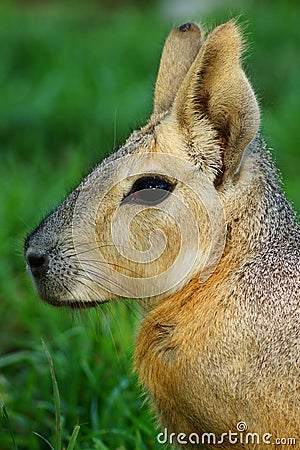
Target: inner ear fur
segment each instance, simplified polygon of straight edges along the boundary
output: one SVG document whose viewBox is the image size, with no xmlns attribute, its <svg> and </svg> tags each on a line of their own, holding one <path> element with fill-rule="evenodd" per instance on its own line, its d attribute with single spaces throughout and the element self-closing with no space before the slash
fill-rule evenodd
<svg viewBox="0 0 300 450">
<path fill-rule="evenodd" d="M 186 74 L 199 51 L 202 44 L 202 32 L 197 24 L 188 22 L 172 30 L 166 40 L 163 50 L 161 59 L 155 88 L 154 99 L 154 113 L 157 114 L 167 111 L 171 108 L 178 90 Z"/>
<path fill-rule="evenodd" d="M 217 184 L 221 183 L 224 178 L 231 176 L 237 172 L 240 166 L 244 150 L 256 135 L 259 127 L 259 108 L 253 91 L 243 71 L 241 64 L 241 57 L 243 46 L 241 35 L 237 26 L 234 22 L 229 22 L 216 28 L 207 38 L 190 68 L 177 94 L 174 104 L 174 110 L 179 127 L 195 139 L 197 139 L 197 127 L 200 121 L 204 119 L 209 122 L 215 131 L 215 136 L 222 158 L 222 167 L 219 171 Z"/>
</svg>

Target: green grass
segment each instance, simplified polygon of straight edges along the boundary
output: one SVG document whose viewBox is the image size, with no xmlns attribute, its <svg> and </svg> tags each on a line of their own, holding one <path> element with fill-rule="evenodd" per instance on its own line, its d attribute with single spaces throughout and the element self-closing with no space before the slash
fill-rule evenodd
<svg viewBox="0 0 300 450">
<path fill-rule="evenodd" d="M 164 17 L 154 9 L 141 11 L 133 7 L 109 10 L 92 2 L 75 10 L 68 2 L 52 3 L 40 7 L 0 6 L 0 141 L 1 147 L 0 258 L 0 401 L 1 405 L 0 434 L 1 450 L 16 449 L 33 450 L 50 448 L 46 441 L 54 448 L 97 449 L 158 449 L 155 424 L 142 396 L 131 368 L 135 334 L 140 320 L 136 305 L 129 301 L 125 304 L 112 304 L 99 309 L 78 313 L 50 308 L 38 299 L 26 274 L 22 251 L 24 237 L 48 210 L 55 206 L 92 166 L 113 148 L 121 144 L 133 128 L 142 124 L 151 112 L 153 86 L 163 40 L 174 18 Z M 247 1 L 228 10 L 211 11 L 206 18 L 210 25 L 241 13 L 240 23 L 246 23 L 246 37 L 250 43 L 246 67 L 260 100 L 262 112 L 262 128 L 272 148 L 282 173 L 287 194 L 299 211 L 298 169 L 299 165 L 298 133 L 300 88 L 300 68 L 298 62 L 300 31 L 297 21 L 300 11 L 298 3 Z M 43 350 L 42 339 L 48 347 L 49 355 Z"/>
</svg>

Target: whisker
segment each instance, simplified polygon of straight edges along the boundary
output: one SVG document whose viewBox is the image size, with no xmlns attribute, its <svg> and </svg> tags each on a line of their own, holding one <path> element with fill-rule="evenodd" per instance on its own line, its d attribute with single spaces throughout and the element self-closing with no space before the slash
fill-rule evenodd
<svg viewBox="0 0 300 450">
<path fill-rule="evenodd" d="M 90 260 L 82 260 L 80 261 L 84 266 L 88 266 L 93 268 L 96 269 L 96 266 L 94 266 L 90 263 L 94 263 L 93 262 L 98 264 L 101 265 L 101 264 L 116 267 L 122 269 L 123 269 L 138 277 L 142 277 L 142 274 L 135 271 L 124 266 L 106 261 Z"/>
<path fill-rule="evenodd" d="M 75 280 L 77 281 L 75 282 L 78 282 L 86 288 L 90 289 L 90 292 L 91 290 L 94 295 L 95 293 L 97 297 L 98 295 L 98 293 L 93 287 L 83 281 L 87 281 L 84 279 L 79 278 Z M 89 300 L 94 301 L 98 301 L 96 300 L 95 300 L 89 297 Z M 99 300 L 99 304 L 101 303 Z"/>
<path fill-rule="evenodd" d="M 96 272 L 89 269 L 88 271 L 84 271 L 84 270 L 79 268 L 78 270 L 82 275 L 91 275 L 91 278 L 86 277 L 83 276 L 83 278 L 90 282 L 97 282 L 101 288 L 107 290 L 107 287 L 105 287 L 105 284 L 101 283 L 101 281 L 108 282 L 112 285 L 120 290 L 126 289 L 114 280 L 111 279 L 109 280 L 100 274 Z M 128 297 L 132 296 L 131 295 L 127 288 Z"/>
<path fill-rule="evenodd" d="M 136 310 L 138 309 L 137 304 L 138 300 L 126 299 L 124 299 L 124 304 L 126 308 L 133 316 L 138 322 L 140 322 L 140 318 L 141 314 Z"/>
<path fill-rule="evenodd" d="M 105 244 L 101 244 L 100 246 L 97 245 L 93 247 L 91 247 L 82 251 L 71 253 L 70 252 L 70 256 L 76 256 L 93 251 L 102 249 L 110 247 L 112 247 L 116 248 L 116 245 L 113 243 L 109 243 Z M 86 243 L 76 244 L 75 248 L 77 249 L 77 248 L 81 246 L 85 246 L 89 244 L 88 242 Z M 127 250 L 132 250 L 132 247 L 122 245 L 122 249 Z M 72 248 L 74 251 L 74 246 L 73 242 L 69 244 Z M 66 253 L 71 249 L 67 248 L 63 250 L 66 252 L 64 253 Z"/>
<path fill-rule="evenodd" d="M 118 324 L 114 316 L 110 310 L 111 315 L 108 315 L 106 310 L 102 307 L 104 306 L 99 300 L 99 305 L 101 310 L 102 316 L 102 318 L 101 323 L 105 318 L 105 323 L 107 328 L 109 332 L 110 337 L 112 341 L 117 361 L 118 364 L 121 368 L 121 362 L 118 350 L 116 343 L 116 341 L 112 332 L 110 324 L 110 320 L 114 320 L 116 325 Z M 88 307 L 88 303 L 84 309 L 85 313 L 87 313 L 89 318 L 89 320 L 94 329 L 94 332 L 97 334 L 96 328 L 94 326 L 94 322 L 92 319 L 91 311 Z M 90 289 L 90 290 L 93 294 L 97 294 L 97 292 L 94 288 L 90 286 L 81 279 L 76 280 L 86 288 Z M 122 337 L 120 332 L 120 342 L 122 342 Z M 119 327 L 117 326 L 116 327 L 116 329 L 120 331 Z M 83 311 L 84 310 L 80 310 L 82 315 Z M 99 315 L 98 318 L 100 319 Z"/>
<path fill-rule="evenodd" d="M 115 111 L 114 124 L 114 128 L 113 132 L 114 130 L 113 141 L 113 149 L 117 148 L 116 147 L 117 135 L 117 116 L 118 112 L 117 107 Z"/>
<path fill-rule="evenodd" d="M 107 306 L 109 310 L 110 308 L 109 314 L 110 312 L 109 316 L 106 311 L 104 312 L 104 308 L 101 308 L 105 315 L 106 321 L 106 325 L 108 329 L 109 333 L 111 339 L 113 344 L 114 350 L 116 356 L 117 362 L 120 368 L 122 368 L 120 356 L 118 350 L 116 343 L 116 341 L 111 328 L 110 324 L 110 320 L 114 320 L 116 325 L 117 325 L 116 328 L 118 330 L 119 334 L 120 338 L 121 336 L 120 342 L 122 342 L 122 338 L 119 326 L 118 327 L 118 323 L 115 318 L 110 307 L 112 305 L 108 304 Z"/>
<path fill-rule="evenodd" d="M 90 324 L 91 324 L 92 328 L 94 328 L 94 322 L 92 318 L 91 309 L 89 308 L 89 304 L 84 302 L 82 299 L 80 302 L 82 306 L 79 310 L 80 315 L 82 320 L 84 320 L 84 314 L 88 316 Z M 89 285 L 80 279 L 76 280 L 85 288 L 89 289 L 93 294 L 97 294 L 97 291 L 95 290 Z M 94 302 L 94 300 L 87 294 L 87 299 Z M 99 307 L 101 305 L 100 301 L 99 303 Z M 95 334 L 97 334 L 96 332 L 95 330 Z"/>
</svg>

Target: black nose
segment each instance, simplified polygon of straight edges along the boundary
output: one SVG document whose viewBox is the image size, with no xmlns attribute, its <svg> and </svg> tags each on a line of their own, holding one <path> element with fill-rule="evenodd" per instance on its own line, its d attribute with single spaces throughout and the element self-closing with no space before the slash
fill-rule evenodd
<svg viewBox="0 0 300 450">
<path fill-rule="evenodd" d="M 27 263 L 32 275 L 37 278 L 41 277 L 47 270 L 48 266 L 48 256 L 44 253 L 37 250 L 29 247 L 26 251 L 26 259 Z"/>
</svg>

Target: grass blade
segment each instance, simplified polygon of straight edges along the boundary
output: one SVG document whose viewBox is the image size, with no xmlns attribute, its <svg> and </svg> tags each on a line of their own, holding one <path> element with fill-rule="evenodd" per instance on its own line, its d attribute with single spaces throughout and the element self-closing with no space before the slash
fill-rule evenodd
<svg viewBox="0 0 300 450">
<path fill-rule="evenodd" d="M 62 446 L 61 427 L 61 417 L 60 400 L 60 396 L 57 382 L 54 369 L 53 361 L 45 343 L 42 338 L 42 344 L 43 348 L 48 360 L 49 364 L 52 382 L 53 388 L 53 389 L 55 412 L 56 437 L 56 441 L 55 450 L 61 450 Z"/>
<path fill-rule="evenodd" d="M 1 401 L 1 414 L 7 426 L 9 434 L 10 434 L 12 440 L 13 446 L 13 450 L 18 450 L 18 449 L 14 435 L 12 428 L 12 426 L 6 409 L 5 405 L 3 401 Z"/>
<path fill-rule="evenodd" d="M 78 425 L 76 425 L 73 430 L 70 440 L 68 445 L 67 450 L 73 450 L 75 445 L 80 428 L 80 426 Z"/>
<path fill-rule="evenodd" d="M 54 449 L 50 442 L 44 437 L 40 434 L 36 432 L 33 432 L 33 434 L 34 434 L 40 438 L 49 446 L 51 450 L 55 450 Z"/>
</svg>

